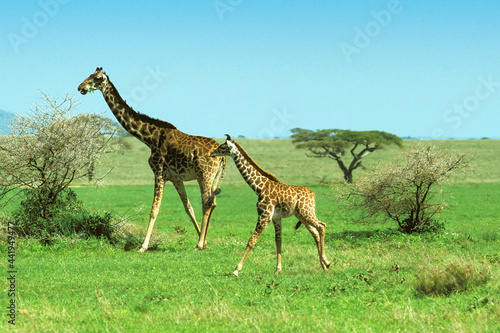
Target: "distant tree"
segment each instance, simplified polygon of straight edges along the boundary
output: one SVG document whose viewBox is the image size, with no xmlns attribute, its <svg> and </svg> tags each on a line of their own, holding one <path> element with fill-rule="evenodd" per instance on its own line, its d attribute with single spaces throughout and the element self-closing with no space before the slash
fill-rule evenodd
<svg viewBox="0 0 500 333">
<path fill-rule="evenodd" d="M 16 115 L 10 125 L 10 134 L 0 138 L 0 199 L 5 199 L 5 195 L 13 191 L 18 194 L 29 191 L 35 202 L 41 210 L 42 215 L 48 214 L 50 206 L 58 202 L 60 196 L 69 186 L 75 180 L 93 175 L 95 165 L 103 154 L 108 152 L 116 127 L 104 117 L 93 114 L 79 114 L 73 117 L 71 113 L 76 107 L 73 97 L 67 96 L 61 100 L 54 99 L 42 92 L 43 105 L 37 104 L 24 116 Z"/>
<path fill-rule="evenodd" d="M 306 156 L 318 158 L 330 158 L 336 161 L 344 175 L 344 179 L 350 184 L 353 180 L 353 171 L 362 166 L 362 159 L 367 155 L 388 145 L 393 144 L 402 147 L 402 139 L 393 134 L 380 131 L 356 131 L 336 129 L 326 129 L 314 131 L 300 128 L 295 128 L 291 130 L 292 134 L 292 141 L 298 149 L 306 149 L 310 152 Z M 349 164 L 344 162 L 344 158 L 348 151 L 352 158 Z"/>
<path fill-rule="evenodd" d="M 468 155 L 461 153 L 452 153 L 436 146 L 418 146 L 402 152 L 400 161 L 396 163 L 391 163 L 384 165 L 369 173 L 364 175 L 352 184 L 348 184 L 341 196 L 348 199 L 348 204 L 370 217 L 382 215 L 398 223 L 401 231 L 408 233 L 439 230 L 443 225 L 435 220 L 435 216 L 444 209 L 445 203 L 438 197 L 441 193 L 440 185 L 444 184 L 454 172 L 467 170 L 471 161 Z"/>
</svg>

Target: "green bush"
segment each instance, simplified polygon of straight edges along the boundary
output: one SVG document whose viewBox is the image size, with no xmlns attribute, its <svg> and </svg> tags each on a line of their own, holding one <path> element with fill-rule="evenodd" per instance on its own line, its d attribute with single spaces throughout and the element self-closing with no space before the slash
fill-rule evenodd
<svg viewBox="0 0 500 333">
<path fill-rule="evenodd" d="M 75 193 L 70 189 L 66 189 L 50 204 L 40 199 L 40 193 L 36 190 L 24 191 L 24 197 L 19 206 L 13 213 L 12 217 L 15 222 L 18 236 L 23 237 L 32 237 L 42 239 L 46 239 L 58 236 L 67 236 L 81 235 L 85 237 L 99 237 L 103 236 L 112 241 L 111 236 L 114 229 L 113 220 L 113 216 L 108 213 L 101 214 L 97 212 L 90 212 L 84 209 L 82 204 L 78 199 Z"/>
<path fill-rule="evenodd" d="M 409 234 L 416 232 L 423 233 L 427 232 L 431 232 L 436 233 L 445 231 L 445 221 L 439 221 L 435 219 L 430 218 L 422 222 L 424 223 L 419 223 L 414 219 L 408 218 L 400 222 L 400 231 Z"/>
</svg>

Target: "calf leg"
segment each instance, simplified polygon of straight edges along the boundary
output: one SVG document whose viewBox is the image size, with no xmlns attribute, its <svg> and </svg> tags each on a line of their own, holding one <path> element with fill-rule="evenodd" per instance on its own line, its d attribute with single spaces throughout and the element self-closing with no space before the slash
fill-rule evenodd
<svg viewBox="0 0 500 333">
<path fill-rule="evenodd" d="M 281 256 L 282 236 L 281 238 L 282 232 L 282 228 L 281 219 L 274 220 L 273 218 L 273 222 L 275 229 L 275 238 L 277 253 L 277 264 L 275 274 L 277 274 L 281 273 L 282 268 L 281 261 Z"/>
<path fill-rule="evenodd" d="M 261 215 L 256 226 L 255 230 L 249 240 L 246 248 L 242 258 L 238 264 L 234 272 L 233 271 L 233 275 L 238 276 L 238 275 L 242 268 L 244 262 L 251 249 L 252 249 L 256 242 L 258 238 L 269 222 L 271 217 L 267 215 L 263 216 Z"/>
</svg>

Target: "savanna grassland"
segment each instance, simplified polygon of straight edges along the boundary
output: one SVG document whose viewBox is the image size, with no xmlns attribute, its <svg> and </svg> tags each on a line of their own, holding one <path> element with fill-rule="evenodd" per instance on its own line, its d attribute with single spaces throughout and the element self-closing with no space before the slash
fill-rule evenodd
<svg viewBox="0 0 500 333">
<path fill-rule="evenodd" d="M 275 174 L 285 183 L 308 186 L 315 191 L 317 217 L 327 224 L 325 244 L 327 257 L 332 263 L 328 272 L 321 269 L 313 239 L 304 227 L 294 230 L 296 219 L 283 220 L 283 273 L 274 276 L 275 262 L 274 229 L 268 226 L 247 259 L 238 278 L 231 274 L 242 255 L 257 218 L 255 194 L 244 182 L 230 159 L 208 234 L 209 250 L 193 251 L 198 238 L 172 185 L 166 186 L 160 213 L 157 220 L 151 250 L 141 254 L 131 246 L 113 246 L 105 239 L 62 239 L 47 247 L 34 240 L 19 239 L 16 243 L 16 326 L 7 323 L 8 283 L 4 284 L 0 300 L 3 312 L 0 329 L 24 332 L 221 332 L 229 331 L 254 332 L 500 332 L 500 140 L 476 140 L 435 142 L 405 141 L 406 147 L 423 143 L 437 143 L 473 155 L 473 170 L 454 178 L 444 189 L 445 199 L 449 207 L 439 218 L 447 223 L 443 233 L 404 235 L 391 223 L 360 223 L 338 201 L 334 188 L 340 186 L 341 172 L 332 160 L 307 158 L 304 151 L 296 150 L 289 140 L 250 140 L 240 139 L 240 143 L 263 168 Z M 148 152 L 147 147 L 132 138 L 126 138 L 128 148 L 107 156 L 106 164 L 115 166 L 102 185 L 96 187 L 81 183 L 73 189 L 89 208 L 111 212 L 127 218 L 128 232 L 140 240 L 145 232 L 153 193 L 153 176 L 147 164 Z M 365 158 L 365 169 L 355 172 L 354 177 L 396 157 L 399 148 L 390 147 Z M 186 189 L 199 220 L 201 210 L 200 193 L 194 181 Z M 6 246 L 2 246 L 2 267 L 8 270 Z"/>
</svg>

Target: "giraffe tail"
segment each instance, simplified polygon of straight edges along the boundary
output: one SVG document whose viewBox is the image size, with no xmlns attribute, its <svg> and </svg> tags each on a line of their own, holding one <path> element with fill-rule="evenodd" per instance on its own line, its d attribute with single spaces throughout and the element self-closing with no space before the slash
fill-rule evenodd
<svg viewBox="0 0 500 333">
<path fill-rule="evenodd" d="M 208 207 L 212 205 L 214 197 L 220 193 L 221 193 L 221 189 L 219 188 L 217 188 L 210 196 L 204 206 Z"/>
<path fill-rule="evenodd" d="M 301 221 L 298 221 L 295 227 L 295 231 L 296 230 L 302 225 Z"/>
<path fill-rule="evenodd" d="M 214 192 L 211 194 L 204 205 L 204 207 L 208 207 L 212 205 L 215 197 L 217 195 L 221 192 L 221 189 L 220 189 L 223 177 L 225 172 L 226 160 L 225 156 L 221 158 L 221 161 L 218 170 L 212 184 L 212 188 L 215 188 Z"/>
</svg>

